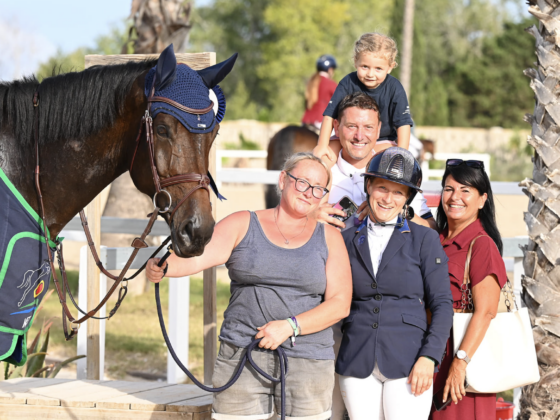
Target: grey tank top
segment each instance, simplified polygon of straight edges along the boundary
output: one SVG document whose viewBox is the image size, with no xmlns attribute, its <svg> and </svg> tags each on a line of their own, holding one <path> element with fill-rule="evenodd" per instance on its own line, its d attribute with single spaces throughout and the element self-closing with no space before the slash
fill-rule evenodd
<svg viewBox="0 0 560 420">
<path fill-rule="evenodd" d="M 316 307 L 323 302 L 326 288 L 326 264 L 328 253 L 323 224 L 318 223 L 310 240 L 301 247 L 294 249 L 286 249 L 273 244 L 266 236 L 255 213 L 250 212 L 250 224 L 246 235 L 233 250 L 229 259 L 226 263 L 231 281 L 231 297 L 224 315 L 219 339 L 239 347 L 248 347 L 257 333 L 257 328 L 271 321 L 280 320 L 303 313 Z M 289 338 L 282 345 L 289 357 L 312 359 L 334 360 L 333 337 L 331 327 L 319 332 L 296 337 L 296 345 L 292 347 Z"/>
</svg>

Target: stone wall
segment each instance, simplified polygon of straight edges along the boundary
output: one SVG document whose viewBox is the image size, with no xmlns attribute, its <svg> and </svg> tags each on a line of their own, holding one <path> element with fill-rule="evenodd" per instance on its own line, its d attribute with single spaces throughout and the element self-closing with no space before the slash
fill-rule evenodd
<svg viewBox="0 0 560 420">
<path fill-rule="evenodd" d="M 494 127 L 489 129 L 449 127 L 418 126 L 415 134 L 421 138 L 434 140 L 436 144 L 436 151 L 444 153 L 472 152 L 490 153 L 500 146 L 509 144 L 511 138 L 517 134 L 525 141 L 526 137 L 530 134 L 530 130 L 520 130 L 504 129 L 500 127 Z M 236 120 L 221 123 L 220 133 L 217 139 L 219 149 L 225 148 L 224 143 L 240 144 L 239 137 L 242 133 L 245 139 L 253 141 L 260 145 L 261 149 L 266 150 L 269 141 L 276 132 L 288 124 L 284 123 L 267 123 L 251 120 Z"/>
</svg>

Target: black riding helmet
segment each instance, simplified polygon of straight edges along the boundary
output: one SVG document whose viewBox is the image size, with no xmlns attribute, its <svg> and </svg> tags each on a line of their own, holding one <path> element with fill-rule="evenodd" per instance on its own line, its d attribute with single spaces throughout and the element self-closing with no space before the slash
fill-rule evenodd
<svg viewBox="0 0 560 420">
<path fill-rule="evenodd" d="M 381 178 L 408 186 L 412 191 L 407 200 L 406 205 L 410 204 L 418 192 L 423 192 L 420 188 L 422 181 L 422 171 L 420 165 L 409 151 L 403 148 L 397 147 L 391 147 L 376 154 L 369 162 L 365 172 L 361 175 L 365 177 L 364 182 L 364 191 L 368 197 L 369 202 L 369 195 L 367 190 L 368 178 L 373 177 Z"/>
<path fill-rule="evenodd" d="M 337 68 L 337 64 L 335 59 L 332 55 L 326 54 L 321 56 L 317 59 L 316 64 L 317 71 L 322 71 L 326 72 L 331 68 Z"/>
</svg>

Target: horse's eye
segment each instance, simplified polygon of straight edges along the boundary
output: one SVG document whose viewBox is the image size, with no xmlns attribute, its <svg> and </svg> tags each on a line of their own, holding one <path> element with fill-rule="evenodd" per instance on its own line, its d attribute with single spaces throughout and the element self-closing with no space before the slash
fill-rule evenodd
<svg viewBox="0 0 560 420">
<path fill-rule="evenodd" d="M 164 125 L 159 125 L 157 128 L 157 134 L 161 136 L 168 137 L 168 132 L 167 127 L 163 126 Z"/>
</svg>

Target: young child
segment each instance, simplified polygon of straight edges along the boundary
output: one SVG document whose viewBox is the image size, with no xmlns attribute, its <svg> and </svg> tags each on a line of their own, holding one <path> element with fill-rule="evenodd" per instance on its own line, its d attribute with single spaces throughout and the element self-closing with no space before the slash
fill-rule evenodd
<svg viewBox="0 0 560 420">
<path fill-rule="evenodd" d="M 337 138 L 330 139 L 333 126 L 333 119 L 337 119 L 337 111 L 340 101 L 348 94 L 361 91 L 369 95 L 377 102 L 380 111 L 381 125 L 380 136 L 373 151 L 378 152 L 392 146 L 397 146 L 408 149 L 410 140 L 410 130 L 413 123 L 405 90 L 399 81 L 389 74 L 397 66 L 396 57 L 398 53 L 396 43 L 391 37 L 377 33 L 365 33 L 356 41 L 354 49 L 354 65 L 357 71 L 347 75 L 341 80 L 324 113 L 318 143 L 312 153 L 321 158 L 325 156 L 333 163 L 338 159 L 338 153 L 341 147 Z"/>
</svg>

